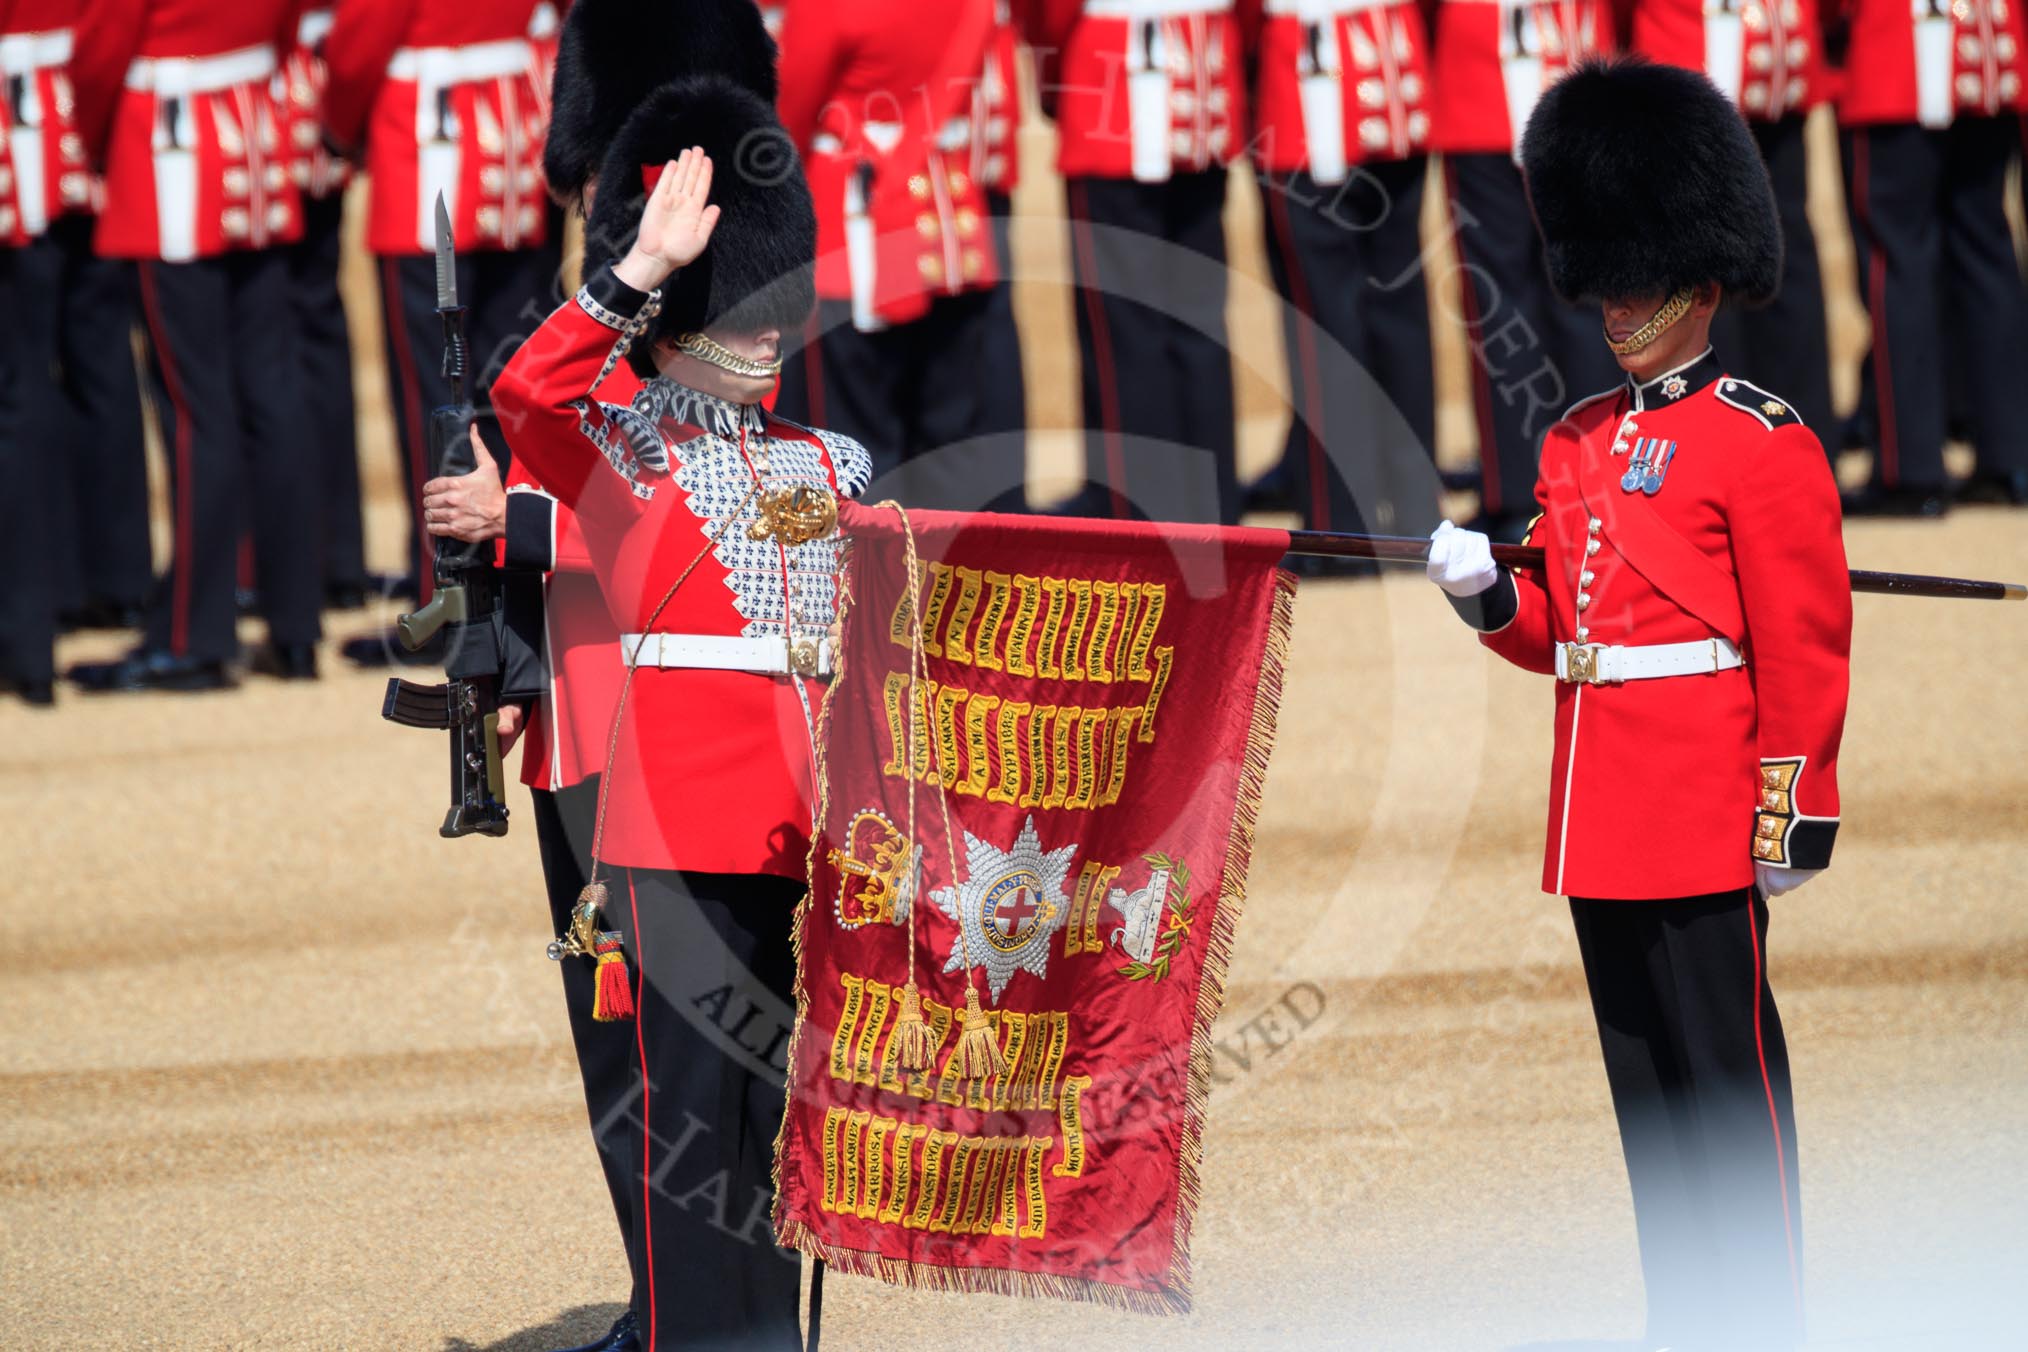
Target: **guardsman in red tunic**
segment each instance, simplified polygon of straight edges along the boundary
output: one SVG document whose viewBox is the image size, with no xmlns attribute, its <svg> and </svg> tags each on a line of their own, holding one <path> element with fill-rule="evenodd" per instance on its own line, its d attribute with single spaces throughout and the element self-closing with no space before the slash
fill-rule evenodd
<svg viewBox="0 0 2028 1352">
<path fill-rule="evenodd" d="M 536 53 L 528 38 L 536 0 L 339 0 L 323 50 L 329 78 L 324 101 L 325 132 L 335 144 L 357 154 L 370 182 L 365 240 L 378 265 L 395 423 L 416 511 L 428 472 L 428 411 L 449 401 L 449 385 L 440 372 L 441 324 L 435 306 L 433 211 L 439 193 L 449 207 L 458 262 L 458 295 L 470 298 L 469 325 L 474 391 L 489 442 L 497 441 L 486 413 L 490 381 L 555 291 L 554 260 L 542 247 L 547 239 L 546 191 L 539 171 L 546 98 L 535 87 Z M 367 665 L 385 661 L 399 649 L 374 635 L 346 643 L 346 656 Z M 412 534 L 411 566 L 425 601 L 433 584 L 419 520 Z"/>
<path fill-rule="evenodd" d="M 1501 540 L 1517 540 L 1532 510 L 1529 497 L 1543 435 L 1572 397 L 1611 381 L 1616 373 L 1587 316 L 1556 298 L 1542 269 L 1540 240 L 1530 221 L 1518 160 L 1519 137 L 1536 102 L 1562 75 L 1587 56 L 1614 48 L 1613 17 L 1606 0 L 1436 0 L 1431 148 L 1441 150 L 1471 355 L 1472 399 L 1479 444 L 1482 510 L 1475 524 Z"/>
<path fill-rule="evenodd" d="M 1820 442 L 1781 397 L 1731 373 L 1706 340 L 1720 302 L 1764 303 L 1778 289 L 1780 222 L 1754 138 L 1728 98 L 1699 73 L 1631 60 L 1582 68 L 1543 97 L 1524 139 L 1524 163 L 1554 285 L 1564 295 L 1597 303 L 1626 380 L 1573 406 L 1545 438 L 1532 539 L 1547 551 L 1541 571 L 1496 567 L 1485 535 L 1439 526 L 1428 570 L 1495 653 L 1558 681 L 1543 889 L 1569 897 L 1628 1167 L 1648 1297 L 1648 1344 L 1703 1348 L 1793 1348 L 1802 1337 L 1802 1236 L 1791 1085 L 1783 1035 L 1764 967 L 1769 904 L 1828 866 L 1839 819 L 1837 763 L 1846 710 L 1852 613 L 1837 489 Z"/>
<path fill-rule="evenodd" d="M 9 374 L 0 441 L 0 481 L 9 485 L 0 558 L 0 674 L 37 705 L 54 699 L 51 614 L 63 628 L 131 627 L 137 623 L 153 582 L 148 530 L 148 492 L 138 388 L 131 363 L 107 359 L 129 343 L 136 307 L 133 263 L 95 257 L 90 246 L 99 187 L 75 123 L 75 104 L 67 69 L 83 0 L 0 0 L 0 250 Z"/>
<path fill-rule="evenodd" d="M 1722 312 L 1713 333 L 1718 346 L 1785 394 L 1798 415 L 1827 445 L 1838 445 L 1843 433 L 1832 407 L 1827 326 L 1821 272 L 1809 217 L 1805 123 L 1810 111 L 1831 98 L 1831 77 L 1823 61 L 1818 0 L 1632 0 L 1630 49 L 1654 60 L 1702 71 L 1741 109 L 1768 166 L 1786 242 L 1782 284 L 1776 297 L 1763 310 Z"/>
<path fill-rule="evenodd" d="M 750 88 L 706 74 L 652 92 L 625 121 L 597 172 L 586 286 L 537 329 L 496 382 L 493 399 L 516 462 L 575 512 L 632 674 L 610 769 L 602 778 L 603 924 L 621 935 L 635 1010 L 638 1115 L 630 1117 L 630 1185 L 642 1198 L 631 1246 L 641 1346 L 797 1347 L 797 1265 L 770 1240 L 771 1153 L 783 1103 L 783 1056 L 791 1020 L 792 908 L 801 895 L 812 816 L 813 722 L 831 662 L 838 538 L 791 529 L 779 510 L 794 496 L 856 495 L 871 473 L 863 447 L 768 415 L 784 335 L 799 332 L 813 305 L 817 222 L 809 190 L 771 107 Z M 610 404 L 594 394 L 622 359 L 645 378 L 629 405 Z M 736 170 L 763 140 L 785 153 L 768 176 Z M 685 1134 L 692 1118 L 714 1124 L 701 1138 Z"/>
<path fill-rule="evenodd" d="M 1860 282 L 1874 332 L 1868 360 L 1875 405 L 1875 469 L 1870 489 L 1846 505 L 1854 513 L 1936 517 L 1954 497 L 1943 463 L 1950 366 L 1958 365 L 1978 465 L 1964 499 L 2028 505 L 2028 430 L 2015 407 L 2028 337 L 2028 305 L 2004 213 L 2006 167 L 2020 149 L 2027 58 L 2020 0 L 1827 0 L 1850 33 L 1838 110 Z"/>
<path fill-rule="evenodd" d="M 304 235 L 290 250 L 290 282 L 302 361 L 305 407 L 304 434 L 320 467 L 318 499 L 323 509 L 321 565 L 325 602 L 337 608 L 355 608 L 368 599 L 355 418 L 350 334 L 339 283 L 344 198 L 352 167 L 328 147 L 321 112 L 329 76 L 321 51 L 333 21 L 330 4 L 305 9 L 278 81 L 278 99 L 287 111 L 287 167 L 303 197 Z"/>
<path fill-rule="evenodd" d="M 9 312 L 25 331 L 15 336 L 47 354 L 30 367 L 54 369 L 55 382 L 33 379 L 21 389 L 26 441 L 41 450 L 48 480 L 47 551 L 37 553 L 38 583 L 51 582 L 62 628 L 130 628 L 138 624 L 153 582 L 139 387 L 131 364 L 106 358 L 129 344 L 137 312 L 134 263 L 95 256 L 91 244 L 100 189 L 75 123 L 75 102 L 67 70 L 75 29 L 87 9 L 83 0 L 7 0 L 0 4 L 0 97 L 12 129 L 0 158 L 0 240 L 20 239 L 24 284 L 48 299 L 25 299 Z"/>
<path fill-rule="evenodd" d="M 975 167 L 975 105 L 994 32 L 993 0 L 948 0 L 929 24 L 915 0 L 874 0 L 846 7 L 827 0 L 787 0 L 780 30 L 780 115 L 804 162 L 818 213 L 817 311 L 807 343 L 785 369 L 781 410 L 789 417 L 831 426 L 873 448 L 880 490 L 912 505 L 976 509 L 1005 494 L 1021 498 L 1026 466 L 1002 441 L 987 438 L 987 392 L 1004 377 L 989 366 L 988 319 L 999 271 L 989 205 Z"/>
<path fill-rule="evenodd" d="M 1280 501 L 1299 508 L 1309 529 L 1422 534 L 1435 523 L 1434 400 L 1427 291 L 1419 233 L 1430 133 L 1430 47 L 1420 0 L 1241 0 L 1249 63 L 1255 72 L 1253 157 L 1261 172 L 1268 255 L 1281 296 L 1293 415 L 1282 459 L 1268 479 Z M 1371 571 L 1372 565 L 1316 559 L 1310 571 Z"/>
<path fill-rule="evenodd" d="M 101 256 L 137 260 L 152 387 L 166 446 L 172 488 L 172 565 L 150 605 L 143 644 L 119 663 L 82 665 L 72 673 L 86 689 L 203 689 L 229 685 L 237 656 L 236 587 L 243 528 L 252 536 L 257 591 L 268 622 L 269 644 L 254 655 L 253 668 L 286 677 L 314 677 L 320 596 L 318 556 L 303 541 L 316 530 L 318 481 L 300 468 L 304 406 L 285 248 L 302 233 L 300 195 L 288 172 L 286 111 L 274 98 L 274 82 L 297 31 L 297 0 L 99 0 L 74 35 L 71 76 L 85 152 L 103 166 L 105 197 L 94 240 Z"/>
<path fill-rule="evenodd" d="M 1058 167 L 1066 181 L 1079 346 L 1087 486 L 1062 508 L 1085 515 L 1232 523 L 1242 507 L 1236 474 L 1234 390 L 1225 324 L 1226 250 L 1222 221 L 1228 163 L 1242 151 L 1248 135 L 1240 35 L 1232 0 L 1030 0 L 1018 18 L 1038 56 L 1043 105 L 1059 129 Z"/>
</svg>

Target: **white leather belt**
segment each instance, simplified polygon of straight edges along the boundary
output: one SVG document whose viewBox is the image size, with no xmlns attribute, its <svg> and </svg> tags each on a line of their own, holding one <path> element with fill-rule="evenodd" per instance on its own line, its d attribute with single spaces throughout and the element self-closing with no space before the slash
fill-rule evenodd
<svg viewBox="0 0 2028 1352">
<path fill-rule="evenodd" d="M 1233 7 L 1233 0 L 1084 0 L 1083 14 L 1088 17 L 1149 19 L 1186 18 L 1194 15 L 1230 12 Z"/>
<path fill-rule="evenodd" d="M 764 674 L 789 674 L 793 669 L 806 676 L 829 676 L 834 671 L 831 640 L 800 640 L 792 647 L 785 639 L 665 633 L 621 635 L 622 660 L 629 666 L 674 669 L 732 670 Z"/>
<path fill-rule="evenodd" d="M 1567 683 L 1599 685 L 1683 675 L 1709 674 L 1741 667 L 1745 664 L 1737 648 L 1728 639 L 1714 639 L 1671 644 L 1632 646 L 1565 643 L 1556 647 L 1556 678 Z"/>
<path fill-rule="evenodd" d="M 390 59 L 387 71 L 388 78 L 405 81 L 425 80 L 437 86 L 507 77 L 530 72 L 533 62 L 533 49 L 525 39 L 507 39 L 452 47 L 399 48 Z"/>
<path fill-rule="evenodd" d="M 272 46 L 261 45 L 207 57 L 181 58 L 136 58 L 129 67 L 123 83 L 128 90 L 156 93 L 168 97 L 225 90 L 271 77 L 277 67 Z"/>
<path fill-rule="evenodd" d="M 30 33 L 16 33 L 0 36 L 0 72 L 10 75 L 23 75 L 37 70 L 66 65 L 71 60 L 73 44 L 72 30 L 62 29 Z"/>
</svg>

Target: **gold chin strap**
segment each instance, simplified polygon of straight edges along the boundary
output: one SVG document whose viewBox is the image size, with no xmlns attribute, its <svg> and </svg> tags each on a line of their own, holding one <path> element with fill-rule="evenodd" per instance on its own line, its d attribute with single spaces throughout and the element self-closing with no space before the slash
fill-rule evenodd
<svg viewBox="0 0 2028 1352">
<path fill-rule="evenodd" d="M 1668 298 L 1647 323 L 1623 341 L 1607 340 L 1610 350 L 1617 356 L 1635 355 L 1648 347 L 1689 312 L 1694 302 L 1694 290 L 1686 287 L 1678 290 Z"/>
<path fill-rule="evenodd" d="M 778 374 L 782 366 L 781 359 L 765 362 L 742 356 L 701 332 L 681 334 L 676 340 L 676 348 L 683 353 L 737 375 L 754 378 L 766 378 Z"/>
</svg>

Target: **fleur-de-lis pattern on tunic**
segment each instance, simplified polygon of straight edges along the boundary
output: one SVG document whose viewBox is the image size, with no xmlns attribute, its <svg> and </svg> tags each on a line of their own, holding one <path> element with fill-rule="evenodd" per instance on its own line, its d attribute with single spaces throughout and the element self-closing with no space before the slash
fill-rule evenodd
<svg viewBox="0 0 2028 1352">
<path fill-rule="evenodd" d="M 772 434 L 770 421 L 758 405 L 737 405 L 660 378 L 644 384 L 629 408 L 602 405 L 603 424 L 585 421 L 585 431 L 640 498 L 656 491 L 647 478 L 666 474 L 696 518 L 703 538 L 721 537 L 713 555 L 726 571 L 745 637 L 786 637 L 782 549 L 775 541 L 749 539 L 746 528 L 760 518 L 752 491 L 756 469 L 770 488 L 804 485 L 830 491 L 834 468 L 840 496 L 857 496 L 871 479 L 871 458 L 859 442 L 836 433 L 811 429 L 819 444 Z M 787 590 L 796 636 L 820 633 L 835 619 L 839 540 L 834 536 L 787 549 Z M 700 429 L 679 443 L 670 440 L 675 428 Z M 737 508 L 735 524 L 719 532 Z"/>
</svg>

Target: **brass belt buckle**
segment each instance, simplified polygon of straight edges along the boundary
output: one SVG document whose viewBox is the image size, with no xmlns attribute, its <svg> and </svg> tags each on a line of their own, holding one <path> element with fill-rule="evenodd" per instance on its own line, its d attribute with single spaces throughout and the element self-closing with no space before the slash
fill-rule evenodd
<svg viewBox="0 0 2028 1352">
<path fill-rule="evenodd" d="M 818 675 L 820 666 L 820 656 L 818 644 L 813 640 L 804 639 L 792 643 L 789 650 L 790 665 L 795 674 L 807 678 L 812 678 Z"/>
<path fill-rule="evenodd" d="M 1596 649 L 1591 645 L 1570 642 L 1564 645 L 1566 660 L 1566 681 L 1575 684 L 1598 684 L 1598 665 Z"/>
</svg>

